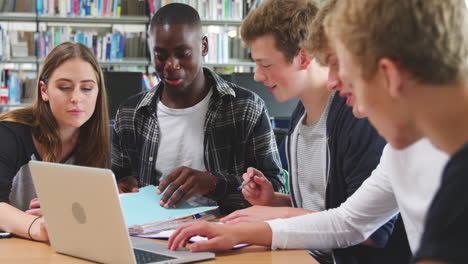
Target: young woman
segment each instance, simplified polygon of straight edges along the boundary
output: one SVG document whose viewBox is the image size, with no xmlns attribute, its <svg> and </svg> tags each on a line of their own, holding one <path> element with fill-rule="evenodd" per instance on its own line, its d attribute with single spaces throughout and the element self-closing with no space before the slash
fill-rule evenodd
<svg viewBox="0 0 468 264">
<path fill-rule="evenodd" d="M 36 98 L 34 104 L 30 107 L 12 111 L 0 115 L 0 229 L 32 240 L 47 241 L 48 237 L 45 227 L 43 217 L 25 212 L 29 207 L 31 200 L 37 197 L 27 163 L 31 160 L 38 160 L 96 167 L 108 167 L 110 155 L 109 136 L 109 125 L 106 92 L 102 72 L 97 60 L 89 49 L 82 44 L 78 43 L 65 42 L 54 48 L 45 59 L 38 77 Z"/>
</svg>

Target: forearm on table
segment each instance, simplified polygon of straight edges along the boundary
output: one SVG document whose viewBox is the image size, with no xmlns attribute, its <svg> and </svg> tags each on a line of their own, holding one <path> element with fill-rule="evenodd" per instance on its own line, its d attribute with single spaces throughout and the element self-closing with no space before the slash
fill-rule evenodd
<svg viewBox="0 0 468 264">
<path fill-rule="evenodd" d="M 278 219 L 267 221 L 272 230 L 272 248 L 291 249 L 301 249 L 305 248 L 312 249 L 324 249 L 348 247 L 362 242 L 366 239 L 366 235 L 343 220 L 342 216 L 336 214 L 335 209 L 326 211 L 303 215 L 285 219 Z"/>
<path fill-rule="evenodd" d="M 4 231 L 9 232 L 22 237 L 29 238 L 28 232 L 28 228 L 29 228 L 32 222 L 37 216 L 26 213 L 6 203 L 2 202 L 0 205 L 0 229 Z"/>
<path fill-rule="evenodd" d="M 235 234 L 237 234 L 238 239 L 237 243 L 240 244 L 242 243 L 258 245 L 270 247 L 272 242 L 272 231 L 270 227 L 267 223 L 263 222 L 258 222 L 256 223 L 249 223 L 234 225 L 230 226 Z"/>
</svg>

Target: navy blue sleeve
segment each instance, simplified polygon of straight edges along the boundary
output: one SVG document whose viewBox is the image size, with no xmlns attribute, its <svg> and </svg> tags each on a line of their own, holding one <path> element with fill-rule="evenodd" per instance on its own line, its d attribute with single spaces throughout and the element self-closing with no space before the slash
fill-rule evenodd
<svg viewBox="0 0 468 264">
<path fill-rule="evenodd" d="M 366 118 L 356 119 L 352 112 L 352 108 L 346 105 L 346 99 L 342 98 L 335 94 L 327 124 L 330 146 L 332 154 L 331 173 L 337 177 L 336 182 L 330 183 L 335 185 L 333 188 L 334 192 L 328 204 L 328 208 L 337 207 L 355 192 L 370 175 L 379 163 L 382 152 L 386 142 L 378 133 Z M 370 239 L 380 247 L 385 247 L 393 231 L 394 226 L 397 216 L 373 233 Z"/>
<path fill-rule="evenodd" d="M 449 263 L 466 263 L 468 258 L 468 193 L 466 189 L 468 185 L 468 145 L 465 145 L 463 149 L 454 155 L 447 164 L 443 174 L 441 186 L 436 195 L 427 214 L 424 232 L 418 252 L 416 253 L 414 261 L 425 260 L 441 261 Z"/>
</svg>

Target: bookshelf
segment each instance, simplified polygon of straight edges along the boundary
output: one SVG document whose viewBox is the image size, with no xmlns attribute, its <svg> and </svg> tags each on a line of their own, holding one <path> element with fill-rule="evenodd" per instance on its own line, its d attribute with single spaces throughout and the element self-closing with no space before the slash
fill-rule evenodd
<svg viewBox="0 0 468 264">
<path fill-rule="evenodd" d="M 24 91 L 15 92 L 21 94 L 21 100 L 8 101 L 0 100 L 0 112 L 7 108 L 24 106 L 32 99 L 23 96 L 31 93 L 31 87 L 24 87 L 24 83 L 32 83 L 43 60 L 50 50 L 59 43 L 70 40 L 81 42 L 93 50 L 104 71 L 134 71 L 146 73 L 150 80 L 149 84 L 153 85 L 158 81 L 154 76 L 154 69 L 147 46 L 148 30 L 151 16 L 161 7 L 172 2 L 177 2 L 191 5 L 201 14 L 203 30 L 209 40 L 210 50 L 204 65 L 220 73 L 241 72 L 252 72 L 255 63 L 249 59 L 249 55 L 240 40 L 239 28 L 252 0 L 109 0 L 2 0 L 0 4 L 0 72 L 7 70 L 9 74 L 18 75 Z M 6 86 L 4 77 L 0 82 L 0 89 Z"/>
</svg>

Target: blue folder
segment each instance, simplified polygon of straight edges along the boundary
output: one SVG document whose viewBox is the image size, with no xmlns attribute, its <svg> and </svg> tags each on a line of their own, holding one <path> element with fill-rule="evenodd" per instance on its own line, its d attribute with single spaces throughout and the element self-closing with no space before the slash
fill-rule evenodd
<svg viewBox="0 0 468 264">
<path fill-rule="evenodd" d="M 139 193 L 131 193 L 120 196 L 121 205 L 126 223 L 127 226 L 140 225 L 158 221 L 171 220 L 195 215 L 218 208 L 217 206 L 194 207 L 186 203 L 177 208 L 165 208 L 160 206 L 159 202 L 163 194 L 156 194 L 157 186 L 150 185 L 139 189 Z"/>
</svg>

